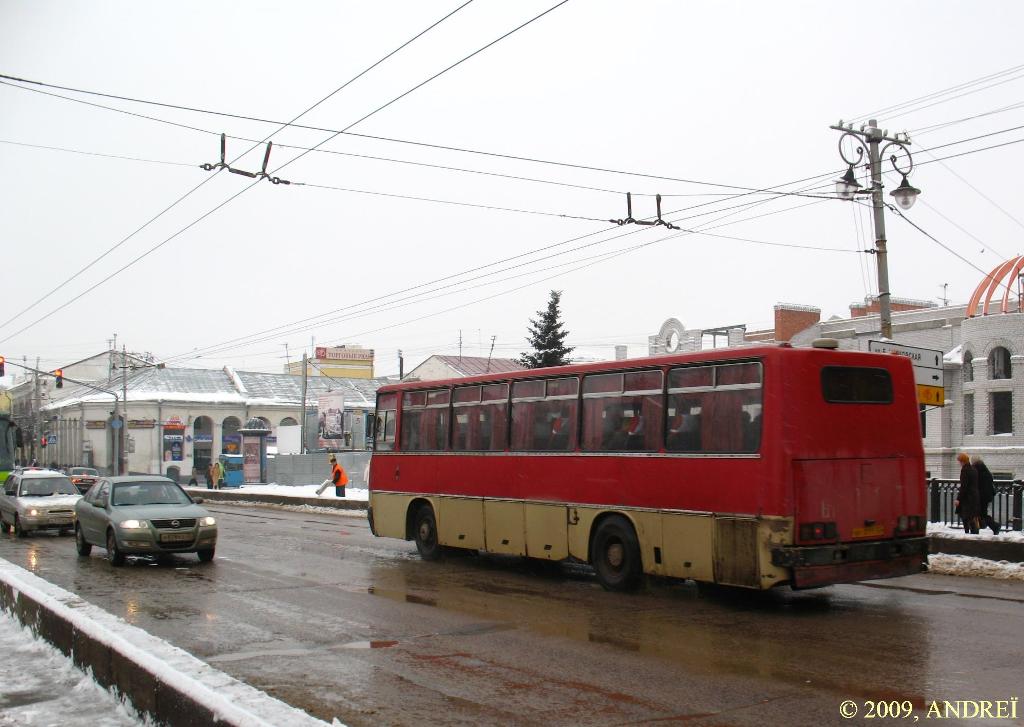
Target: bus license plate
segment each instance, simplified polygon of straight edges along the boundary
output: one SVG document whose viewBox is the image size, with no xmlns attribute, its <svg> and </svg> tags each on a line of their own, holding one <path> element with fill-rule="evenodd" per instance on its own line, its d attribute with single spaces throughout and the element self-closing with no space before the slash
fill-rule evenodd
<svg viewBox="0 0 1024 727">
<path fill-rule="evenodd" d="M 164 534 L 160 536 L 161 542 L 186 542 L 191 541 L 193 537 L 191 533 L 175 533 L 171 534 Z"/>
<path fill-rule="evenodd" d="M 852 537 L 856 538 L 871 537 L 875 537 L 884 535 L 884 526 L 881 524 L 875 524 L 875 525 L 859 528 L 854 528 L 852 531 Z"/>
</svg>

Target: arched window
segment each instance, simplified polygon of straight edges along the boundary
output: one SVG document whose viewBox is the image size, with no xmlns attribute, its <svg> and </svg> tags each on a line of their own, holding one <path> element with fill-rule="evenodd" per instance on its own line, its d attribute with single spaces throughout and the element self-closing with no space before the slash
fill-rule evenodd
<svg viewBox="0 0 1024 727">
<path fill-rule="evenodd" d="M 973 360 L 973 356 L 972 352 L 968 350 L 963 353 L 962 374 L 964 382 L 974 382 Z"/>
<path fill-rule="evenodd" d="M 280 421 L 280 426 L 294 426 L 298 425 L 297 420 L 291 417 L 285 417 Z"/>
<path fill-rule="evenodd" d="M 226 454 L 241 454 L 241 436 L 237 432 L 241 425 L 240 421 L 237 417 L 229 416 L 224 419 L 222 423 L 222 452 Z"/>
<path fill-rule="evenodd" d="M 1009 351 L 1003 347 L 995 347 L 989 355 L 989 375 L 990 379 L 1007 379 L 1011 378 L 1011 364 Z"/>
</svg>

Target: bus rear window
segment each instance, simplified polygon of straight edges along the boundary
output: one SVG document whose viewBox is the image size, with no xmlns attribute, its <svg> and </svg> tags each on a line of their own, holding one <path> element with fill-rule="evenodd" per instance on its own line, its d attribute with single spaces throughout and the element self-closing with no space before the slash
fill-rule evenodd
<svg viewBox="0 0 1024 727">
<path fill-rule="evenodd" d="M 893 402 L 893 389 L 891 377 L 887 370 L 878 368 L 828 366 L 823 368 L 821 374 L 822 390 L 825 400 L 830 403 L 850 403 L 889 404 Z"/>
</svg>

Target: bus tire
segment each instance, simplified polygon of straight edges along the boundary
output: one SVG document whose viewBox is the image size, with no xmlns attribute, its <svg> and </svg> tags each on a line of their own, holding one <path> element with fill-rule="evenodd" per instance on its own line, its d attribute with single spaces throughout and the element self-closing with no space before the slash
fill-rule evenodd
<svg viewBox="0 0 1024 727">
<path fill-rule="evenodd" d="M 639 584 L 642 574 L 641 552 L 635 532 L 629 521 L 620 516 L 612 516 L 601 521 L 595 533 L 591 548 L 591 563 L 603 588 L 610 591 L 625 591 L 634 590 Z"/>
<path fill-rule="evenodd" d="M 431 504 L 424 504 L 417 510 L 414 520 L 414 537 L 417 549 L 422 559 L 427 561 L 438 560 L 442 553 L 442 548 L 439 544 L 435 515 Z"/>
</svg>

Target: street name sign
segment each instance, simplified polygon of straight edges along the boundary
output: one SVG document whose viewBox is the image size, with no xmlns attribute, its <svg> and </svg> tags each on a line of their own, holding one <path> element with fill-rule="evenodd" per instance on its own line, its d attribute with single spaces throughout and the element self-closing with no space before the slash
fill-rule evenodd
<svg viewBox="0 0 1024 727">
<path fill-rule="evenodd" d="M 918 400 L 920 404 L 935 406 L 944 406 L 944 401 L 943 368 L 942 370 L 943 355 L 942 351 L 908 346 L 890 341 L 882 341 L 870 340 L 868 350 L 872 352 L 904 356 L 912 361 Z"/>
</svg>

